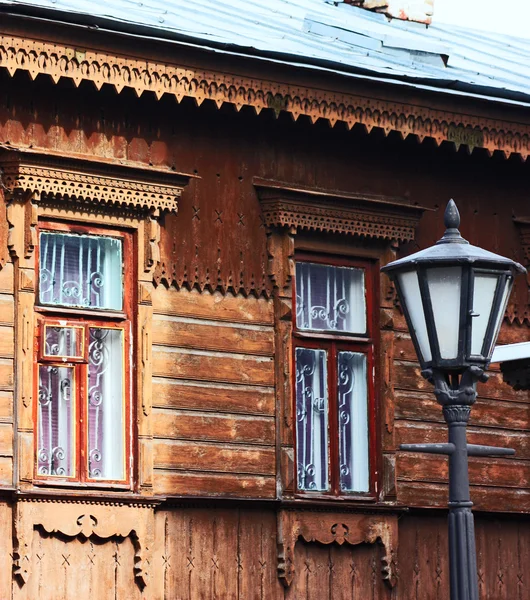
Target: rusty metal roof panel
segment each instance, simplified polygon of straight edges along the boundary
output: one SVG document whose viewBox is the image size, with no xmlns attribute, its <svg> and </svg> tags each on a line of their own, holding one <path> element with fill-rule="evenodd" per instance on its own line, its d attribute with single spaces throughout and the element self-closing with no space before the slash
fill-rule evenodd
<svg viewBox="0 0 530 600">
<path fill-rule="evenodd" d="M 446 25 L 427 25 L 393 19 L 336 1 L 324 0 L 137 0 L 0 0 L 1 11 L 113 30 L 171 41 L 210 47 L 217 51 L 254 56 L 287 63 L 310 69 L 324 69 L 348 76 L 361 76 L 417 85 L 423 84 L 441 91 L 477 94 L 530 103 L 530 40 Z"/>
</svg>

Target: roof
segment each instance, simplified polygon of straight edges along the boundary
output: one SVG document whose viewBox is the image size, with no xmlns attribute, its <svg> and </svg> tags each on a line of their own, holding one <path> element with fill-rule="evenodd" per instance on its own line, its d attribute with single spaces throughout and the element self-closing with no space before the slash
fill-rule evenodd
<svg viewBox="0 0 530 600">
<path fill-rule="evenodd" d="M 504 35 L 446 25 L 428 25 L 393 19 L 337 1 L 325 0 L 133 0 L 0 0 L 0 11 L 66 22 L 108 30 L 212 48 L 219 52 L 227 52 L 293 64 L 310 69 L 324 69 L 352 77 L 372 78 L 452 93 L 470 94 L 515 103 L 530 104 L 530 41 Z"/>
<path fill-rule="evenodd" d="M 530 359 L 530 342 L 521 342 L 512 344 L 495 346 L 491 361 L 492 363 L 499 362 L 516 361 L 521 360 Z"/>
</svg>

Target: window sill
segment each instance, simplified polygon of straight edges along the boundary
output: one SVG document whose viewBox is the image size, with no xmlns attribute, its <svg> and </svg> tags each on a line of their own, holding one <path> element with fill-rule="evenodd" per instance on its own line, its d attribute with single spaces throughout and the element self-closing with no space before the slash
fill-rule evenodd
<svg viewBox="0 0 530 600">
<path fill-rule="evenodd" d="M 282 507 L 291 508 L 309 509 L 352 510 L 383 512 L 407 512 L 408 508 L 395 502 L 379 502 L 375 497 L 359 496 L 334 496 L 334 497 L 318 495 L 313 496 L 301 495 L 295 495 L 294 497 L 288 498 L 283 498 L 281 502 Z"/>
<path fill-rule="evenodd" d="M 60 501 L 64 502 L 101 503 L 136 504 L 150 506 L 150 505 L 159 506 L 165 499 L 165 497 L 157 496 L 143 496 L 130 490 L 126 490 L 122 492 L 107 490 L 107 493 L 100 490 L 86 489 L 57 489 L 46 489 L 20 490 L 14 492 L 12 497 L 21 500 L 39 501 L 46 502 Z"/>
<path fill-rule="evenodd" d="M 351 335 L 339 334 L 306 330 L 295 330 L 293 334 L 295 338 L 308 339 L 318 339 L 336 341 L 342 341 L 352 343 L 372 344 L 373 340 L 371 337 L 358 335 Z"/>
<path fill-rule="evenodd" d="M 67 316 L 68 318 L 77 317 L 88 319 L 104 318 L 109 319 L 113 319 L 119 321 L 127 320 L 127 315 L 120 311 L 112 311 L 96 310 L 77 308 L 72 308 L 53 306 L 35 306 L 34 308 L 36 312 L 44 314 L 63 315 Z"/>
<path fill-rule="evenodd" d="M 42 479 L 34 479 L 32 482 L 35 488 L 48 489 L 54 488 L 62 490 L 83 491 L 92 491 L 107 490 L 119 492 L 132 492 L 132 486 L 128 483 L 98 482 L 83 482 L 62 480 Z"/>
</svg>

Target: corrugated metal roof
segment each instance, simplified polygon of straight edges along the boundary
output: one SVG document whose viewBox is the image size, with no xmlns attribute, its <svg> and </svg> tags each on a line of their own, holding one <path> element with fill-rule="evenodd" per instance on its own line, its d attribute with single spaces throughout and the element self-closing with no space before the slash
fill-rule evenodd
<svg viewBox="0 0 530 600">
<path fill-rule="evenodd" d="M 20 13 L 76 23 L 174 41 L 181 41 L 247 55 L 259 55 L 311 68 L 323 68 L 347 75 L 360 75 L 431 86 L 447 92 L 462 91 L 530 103 L 530 40 L 446 25 L 427 25 L 396 20 L 339 2 L 324 0 L 10 0 L 0 0 L 0 9 L 12 13 Z"/>
</svg>

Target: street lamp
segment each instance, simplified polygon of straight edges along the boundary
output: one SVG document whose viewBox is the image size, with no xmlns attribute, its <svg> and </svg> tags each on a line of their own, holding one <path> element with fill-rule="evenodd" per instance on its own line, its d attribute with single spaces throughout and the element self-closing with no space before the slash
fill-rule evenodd
<svg viewBox="0 0 530 600">
<path fill-rule="evenodd" d="M 503 318 L 515 275 L 526 271 L 521 265 L 511 260 L 471 245 L 461 237 L 459 230 L 460 216 L 454 201 L 450 199 L 444 217 L 446 229 L 444 236 L 433 246 L 382 267 L 395 285 L 424 377 L 433 384 L 437 401 L 442 405 L 444 417 L 448 427 L 448 444 L 402 444 L 400 450 L 449 455 L 449 547 L 451 600 L 478 600 L 478 591 L 474 526 L 469 493 L 468 456 L 494 456 L 514 454 L 512 449 L 467 444 L 466 429 L 472 404 L 476 401 L 476 387 L 478 381 L 486 382 L 488 377 L 484 372 L 489 364 Z"/>
</svg>

